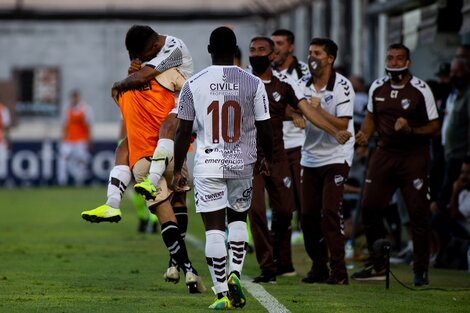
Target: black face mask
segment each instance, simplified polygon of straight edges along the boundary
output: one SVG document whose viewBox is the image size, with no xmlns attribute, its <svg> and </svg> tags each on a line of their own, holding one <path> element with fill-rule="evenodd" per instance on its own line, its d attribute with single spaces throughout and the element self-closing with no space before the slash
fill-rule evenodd
<svg viewBox="0 0 470 313">
<path fill-rule="evenodd" d="M 254 72 L 260 74 L 264 73 L 271 63 L 268 56 L 270 55 L 265 55 L 267 56 L 255 56 L 249 57 L 250 64 L 252 67 Z"/>
<path fill-rule="evenodd" d="M 392 82 L 398 83 L 402 81 L 405 76 L 409 73 L 409 71 L 408 67 L 401 68 L 395 69 L 397 68 L 390 68 L 386 67 L 386 72 Z"/>
<path fill-rule="evenodd" d="M 320 63 L 320 61 L 315 58 L 311 57 L 309 57 L 308 60 L 308 67 L 311 74 L 313 75 L 314 71 L 319 67 Z"/>
<path fill-rule="evenodd" d="M 468 83 L 468 81 L 464 78 L 460 76 L 451 76 L 450 79 L 451 84 L 458 90 L 463 90 L 467 87 Z"/>
</svg>

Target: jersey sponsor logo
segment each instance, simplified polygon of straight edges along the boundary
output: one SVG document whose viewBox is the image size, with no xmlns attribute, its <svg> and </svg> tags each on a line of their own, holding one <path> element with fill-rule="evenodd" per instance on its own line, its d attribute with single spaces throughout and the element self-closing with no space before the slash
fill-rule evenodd
<svg viewBox="0 0 470 313">
<path fill-rule="evenodd" d="M 413 185 L 416 190 L 420 190 L 423 186 L 424 184 L 423 179 L 418 178 L 414 180 L 413 181 Z"/>
<path fill-rule="evenodd" d="M 390 97 L 393 99 L 397 98 L 398 94 L 398 90 L 392 90 L 390 94 Z"/>
<path fill-rule="evenodd" d="M 238 95 L 239 93 L 239 84 L 237 83 L 229 83 L 223 82 L 225 83 L 210 83 L 209 87 L 211 91 L 210 94 L 213 95 Z"/>
<path fill-rule="evenodd" d="M 334 180 L 336 186 L 338 186 L 342 185 L 344 181 L 344 177 L 341 175 L 335 175 Z"/>
<path fill-rule="evenodd" d="M 242 203 L 251 202 L 252 196 L 252 192 L 253 188 L 251 187 L 247 189 L 245 189 L 242 193 L 242 197 L 236 199 L 237 204 L 238 203 Z"/>
<path fill-rule="evenodd" d="M 272 95 L 275 101 L 278 102 L 280 101 L 281 97 L 281 96 L 276 90 Z"/>
<path fill-rule="evenodd" d="M 242 194 L 243 197 L 246 198 L 251 197 L 252 193 L 253 187 L 251 187 L 249 188 L 244 190 Z"/>
<path fill-rule="evenodd" d="M 225 193 L 225 191 L 221 191 L 216 193 L 201 195 L 199 196 L 199 200 L 203 202 L 210 202 L 222 199 Z"/>
<path fill-rule="evenodd" d="M 404 110 L 407 110 L 410 106 L 410 100 L 408 99 L 402 99 L 401 101 L 401 105 Z"/>
</svg>

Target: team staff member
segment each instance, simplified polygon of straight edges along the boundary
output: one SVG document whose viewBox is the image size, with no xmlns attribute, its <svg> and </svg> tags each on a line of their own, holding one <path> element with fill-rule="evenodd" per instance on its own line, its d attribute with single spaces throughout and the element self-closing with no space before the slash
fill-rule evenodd
<svg viewBox="0 0 470 313">
<path fill-rule="evenodd" d="M 413 243 L 413 256 L 414 286 L 421 286 L 429 283 L 428 274 L 430 247 L 429 173 L 430 159 L 429 138 L 438 134 L 440 130 L 436 105 L 431 90 L 424 81 L 410 74 L 409 67 L 411 63 L 409 49 L 402 44 L 391 44 L 388 49 L 386 59 L 386 71 L 388 76 L 376 80 L 372 85 L 369 92 L 368 112 L 356 137 L 357 143 L 365 145 L 376 129 L 378 133 L 377 148 L 370 161 L 366 176 L 362 206 L 362 215 L 370 257 L 364 269 L 353 274 L 351 278 L 361 280 L 384 278 L 384 256 L 379 252 L 374 250 L 374 244 L 377 240 L 385 237 L 386 233 L 383 223 L 384 210 L 396 189 L 401 188 L 410 217 L 411 235 Z"/>
<path fill-rule="evenodd" d="M 304 236 L 304 244 L 307 252 L 313 262 L 311 270 L 302 281 L 306 283 L 325 282 L 329 284 L 348 284 L 348 277 L 344 257 L 344 223 L 342 209 L 342 202 L 345 182 L 352 162 L 354 150 L 354 142 L 353 137 L 343 145 L 339 144 L 329 135 L 307 121 L 305 142 L 302 149 L 301 165 L 303 170 L 302 181 L 302 206 L 301 223 Z M 337 55 L 338 48 L 335 42 L 326 38 L 314 38 L 310 41 L 308 62 L 311 75 L 302 80 L 303 90 L 311 105 L 319 108 L 322 116 L 338 129 L 354 133 L 353 119 L 354 101 L 355 93 L 349 80 L 333 70 L 333 65 Z M 329 254 L 329 270 L 327 264 Z"/>
<path fill-rule="evenodd" d="M 254 75 L 258 76 L 263 82 L 267 92 L 271 117 L 271 122 L 273 130 L 274 150 L 271 174 L 268 178 L 255 169 L 253 181 L 253 199 L 250 214 L 251 225 L 257 258 L 262 272 L 260 276 L 256 277 L 254 282 L 275 282 L 276 272 L 294 272 L 292 261 L 290 241 L 290 225 L 292 217 L 292 191 L 287 156 L 284 146 L 281 124 L 285 116 L 286 107 L 291 104 L 294 109 L 299 109 L 320 128 L 334 135 L 338 134 L 338 129 L 320 115 L 320 111 L 310 107 L 298 85 L 292 80 L 284 75 L 272 70 L 271 63 L 274 56 L 274 43 L 269 37 L 254 37 L 250 45 L 250 61 Z M 264 188 L 267 189 L 273 216 L 270 233 L 268 229 L 266 218 L 266 207 L 264 199 Z M 264 159 L 261 152 L 258 156 L 258 163 Z"/>
<path fill-rule="evenodd" d="M 298 214 L 298 219 L 300 222 L 301 208 L 301 189 L 300 180 L 301 168 L 300 164 L 301 154 L 301 148 L 305 139 L 305 121 L 302 116 L 301 112 L 297 112 L 288 106 L 286 112 L 288 117 L 283 123 L 283 135 L 284 145 L 287 155 L 289 164 L 289 168 L 292 180 L 293 198 L 293 205 Z M 271 38 L 275 45 L 276 53 L 273 61 L 274 69 L 282 74 L 284 74 L 297 82 L 304 76 L 309 74 L 308 65 L 294 57 L 295 43 L 295 36 L 290 30 L 282 29 L 278 29 L 272 33 Z M 278 274 L 286 274 L 290 273 L 278 269 Z"/>
</svg>

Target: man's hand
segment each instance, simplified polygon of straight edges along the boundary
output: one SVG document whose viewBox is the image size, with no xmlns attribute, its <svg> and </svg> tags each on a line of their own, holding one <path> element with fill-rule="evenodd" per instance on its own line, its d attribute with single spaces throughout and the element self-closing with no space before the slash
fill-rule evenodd
<svg viewBox="0 0 470 313">
<path fill-rule="evenodd" d="M 128 75 L 129 75 L 136 72 L 140 70 L 142 65 L 142 61 L 141 60 L 137 58 L 132 60 L 130 65 L 128 69 Z"/>
<path fill-rule="evenodd" d="M 312 95 L 310 102 L 313 107 L 316 108 L 320 107 L 321 103 L 321 98 L 313 96 Z"/>
<path fill-rule="evenodd" d="M 402 134 L 407 134 L 411 133 L 411 128 L 409 125 L 407 120 L 401 117 L 399 117 L 396 121 L 394 127 L 395 131 Z"/>
<path fill-rule="evenodd" d="M 349 131 L 343 130 L 341 130 L 336 133 L 335 137 L 339 144 L 345 144 L 352 136 L 352 135 Z"/>
<path fill-rule="evenodd" d="M 177 192 L 184 192 L 188 190 L 188 188 L 187 179 L 180 173 L 182 172 L 174 172 L 172 186 L 174 191 Z"/>
<path fill-rule="evenodd" d="M 270 176 L 270 172 L 271 166 L 270 162 L 266 161 L 267 160 L 263 158 L 260 165 L 259 170 L 260 174 L 266 176 Z"/>
<path fill-rule="evenodd" d="M 368 144 L 368 138 L 362 131 L 358 131 L 356 134 L 355 138 L 356 142 L 358 145 L 367 146 Z"/>
<path fill-rule="evenodd" d="M 306 126 L 305 121 L 302 115 L 301 114 L 293 113 L 292 114 L 292 119 L 294 126 L 299 128 L 304 129 Z"/>
</svg>

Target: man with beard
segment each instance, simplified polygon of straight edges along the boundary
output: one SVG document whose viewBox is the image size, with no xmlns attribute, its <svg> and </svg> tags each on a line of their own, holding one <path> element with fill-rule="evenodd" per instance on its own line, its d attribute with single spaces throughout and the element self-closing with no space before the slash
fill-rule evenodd
<svg viewBox="0 0 470 313">
<path fill-rule="evenodd" d="M 369 92 L 368 112 L 356 137 L 357 144 L 365 144 L 376 129 L 378 133 L 377 148 L 370 161 L 366 177 L 362 205 L 362 215 L 369 253 L 369 257 L 364 268 L 350 277 L 357 280 L 373 280 L 386 279 L 385 257 L 380 249 L 374 249 L 374 242 L 385 237 L 386 233 L 383 223 L 384 210 L 396 188 L 401 189 L 410 217 L 411 235 L 413 243 L 413 256 L 414 286 L 429 285 L 428 274 L 430 247 L 429 173 L 430 161 L 429 138 L 438 134 L 440 129 L 436 105 L 431 90 L 424 81 L 410 74 L 409 67 L 411 63 L 409 49 L 402 44 L 391 44 L 388 49 L 386 59 L 386 68 L 387 76 L 377 79 L 372 85 Z"/>
<path fill-rule="evenodd" d="M 272 70 L 271 63 L 274 57 L 274 43 L 269 37 L 256 37 L 251 40 L 249 55 L 253 74 L 262 80 L 267 91 L 274 140 L 273 161 L 271 165 L 271 175 L 267 176 L 257 170 L 262 163 L 264 156 L 258 148 L 258 158 L 253 175 L 253 198 L 249 213 L 256 254 L 262 273 L 253 280 L 257 283 L 272 283 L 276 281 L 276 272 L 294 272 L 292 261 L 290 241 L 290 227 L 292 216 L 292 195 L 291 178 L 288 165 L 288 160 L 283 141 L 282 124 L 287 106 L 291 105 L 295 109 L 299 108 L 302 113 L 319 128 L 331 134 L 333 140 L 343 143 L 349 139 L 350 132 L 340 131 L 322 116 L 319 109 L 310 106 L 296 82 L 284 75 Z M 266 187 L 272 211 L 271 233 L 268 229 L 264 193 Z M 262 143 L 258 140 L 258 146 Z"/>
</svg>

